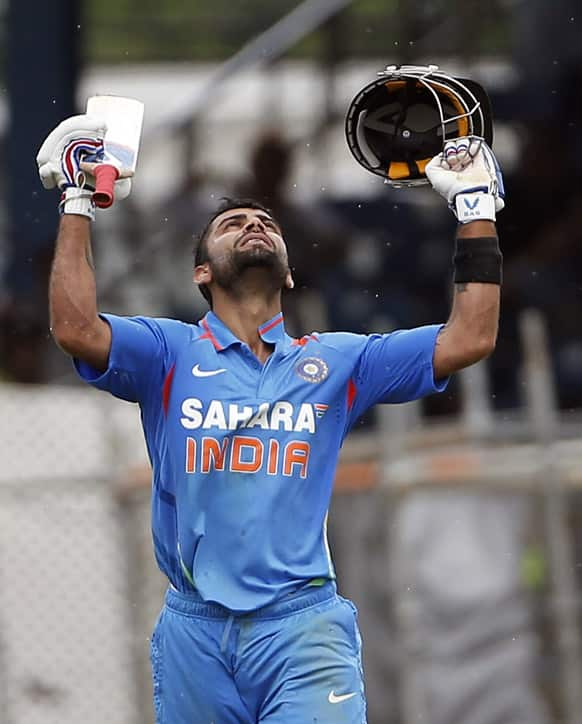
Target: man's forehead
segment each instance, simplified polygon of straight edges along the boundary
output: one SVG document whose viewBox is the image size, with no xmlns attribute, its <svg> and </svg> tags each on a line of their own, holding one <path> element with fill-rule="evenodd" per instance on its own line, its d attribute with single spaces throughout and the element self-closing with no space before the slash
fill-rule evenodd
<svg viewBox="0 0 582 724">
<path fill-rule="evenodd" d="M 238 207 L 236 208 L 228 209 L 217 216 L 214 220 L 212 226 L 215 228 L 222 222 L 229 218 L 236 217 L 247 217 L 257 216 L 265 219 L 269 219 L 275 223 L 277 223 L 271 214 L 261 209 L 257 209 L 249 207 Z"/>
</svg>

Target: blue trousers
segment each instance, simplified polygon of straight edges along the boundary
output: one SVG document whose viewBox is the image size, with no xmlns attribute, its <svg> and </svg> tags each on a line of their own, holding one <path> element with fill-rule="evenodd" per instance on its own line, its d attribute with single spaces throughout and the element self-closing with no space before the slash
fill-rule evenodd
<svg viewBox="0 0 582 724">
<path fill-rule="evenodd" d="M 361 642 L 353 604 L 337 595 L 334 582 L 320 587 L 306 587 L 280 601 L 252 613 L 237 615 L 218 605 L 204 603 L 196 593 L 182 594 L 170 588 L 152 636 L 151 647 L 156 724 L 366 724 L 366 713 L 361 660 Z"/>
</svg>

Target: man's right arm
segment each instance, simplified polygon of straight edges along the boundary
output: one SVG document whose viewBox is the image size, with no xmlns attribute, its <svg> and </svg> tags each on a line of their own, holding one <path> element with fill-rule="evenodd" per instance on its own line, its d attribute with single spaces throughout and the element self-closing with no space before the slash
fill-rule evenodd
<svg viewBox="0 0 582 724">
<path fill-rule="evenodd" d="M 84 216 L 73 214 L 66 214 L 61 217 L 49 287 L 49 295 L 51 326 L 51 332 L 56 342 L 66 353 L 87 363 L 97 371 L 103 372 L 107 369 L 111 344 L 111 330 L 109 324 L 99 317 L 97 308 L 96 285 L 92 257 L 90 231 L 90 220 Z"/>
</svg>

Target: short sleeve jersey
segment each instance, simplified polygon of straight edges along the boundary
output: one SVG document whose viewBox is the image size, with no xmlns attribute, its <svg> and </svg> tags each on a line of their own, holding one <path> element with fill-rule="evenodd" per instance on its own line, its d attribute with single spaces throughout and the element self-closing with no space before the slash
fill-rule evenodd
<svg viewBox="0 0 582 724">
<path fill-rule="evenodd" d="M 108 368 L 102 375 L 81 361 L 74 361 L 79 374 L 89 383 L 120 398 L 139 403 L 144 433 L 153 470 L 152 529 L 157 562 L 174 587 L 185 592 L 195 587 L 205 600 L 219 603 L 236 612 L 255 610 L 316 579 L 335 578 L 326 537 L 326 522 L 339 450 L 348 431 L 362 414 L 375 403 L 403 403 L 443 389 L 447 380 L 435 382 L 432 359 L 439 326 L 428 326 L 382 335 L 359 335 L 347 333 L 314 333 L 296 340 L 286 334 L 281 313 L 258 328 L 263 341 L 273 345 L 273 352 L 264 364 L 211 311 L 196 325 L 169 319 L 131 318 L 104 315 L 113 332 Z"/>
</svg>

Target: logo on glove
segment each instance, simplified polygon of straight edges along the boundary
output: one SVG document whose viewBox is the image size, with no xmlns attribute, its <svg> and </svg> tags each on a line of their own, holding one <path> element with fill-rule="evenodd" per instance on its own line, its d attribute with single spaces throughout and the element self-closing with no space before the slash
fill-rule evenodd
<svg viewBox="0 0 582 724">
<path fill-rule="evenodd" d="M 479 197 L 476 197 L 472 202 L 468 199 L 463 197 L 463 201 L 468 210 L 474 211 L 478 205 L 479 203 Z"/>
<path fill-rule="evenodd" d="M 79 168 L 80 163 L 89 156 L 94 157 L 98 157 L 104 153 L 103 140 L 87 138 L 79 138 L 72 141 L 64 150 L 62 157 L 62 170 L 68 184 L 76 186 L 83 186 L 84 174 Z"/>
</svg>

